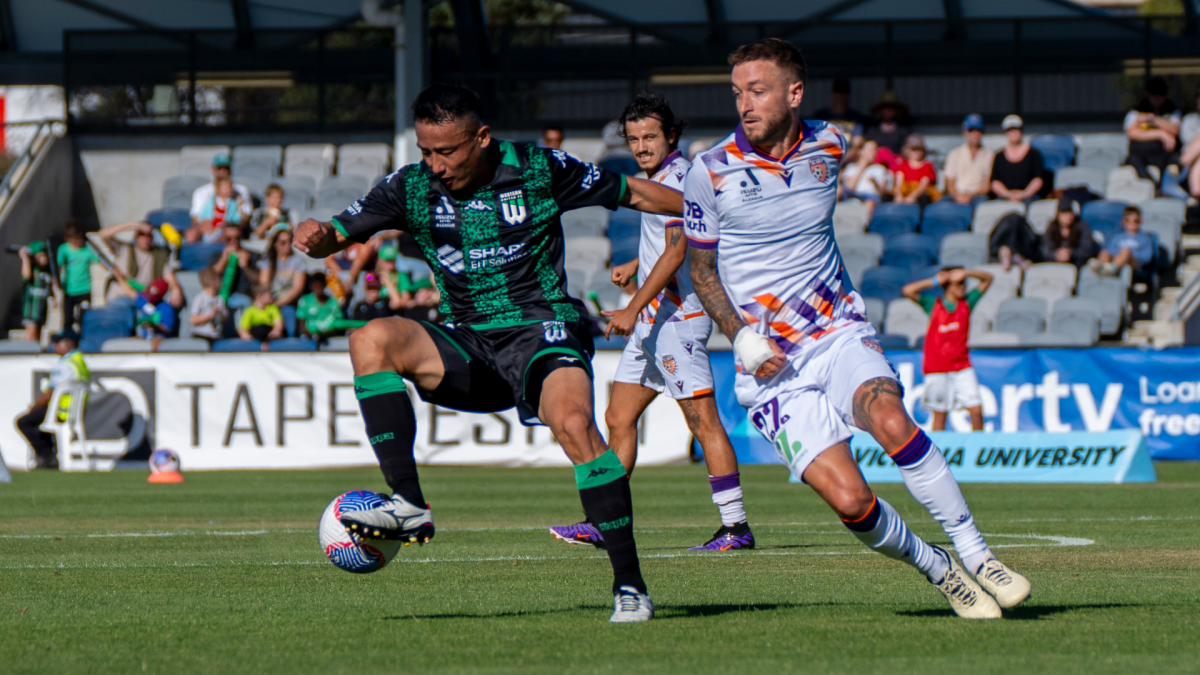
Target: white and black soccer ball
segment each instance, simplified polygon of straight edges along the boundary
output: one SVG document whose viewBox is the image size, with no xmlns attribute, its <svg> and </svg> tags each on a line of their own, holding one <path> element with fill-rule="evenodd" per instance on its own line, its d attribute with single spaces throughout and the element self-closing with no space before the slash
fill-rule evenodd
<svg viewBox="0 0 1200 675">
<path fill-rule="evenodd" d="M 390 501 L 386 496 L 370 491 L 352 491 L 338 496 L 327 506 L 320 520 L 318 533 L 321 546 L 328 559 L 339 568 L 354 573 L 369 573 L 381 569 L 396 555 L 403 544 L 399 541 L 379 540 L 356 545 L 340 520 L 341 514 L 351 511 L 370 510 Z"/>
<path fill-rule="evenodd" d="M 177 454 L 173 450 L 162 448 L 153 452 L 149 459 L 149 465 L 152 473 L 163 473 L 178 472 L 180 468 L 180 460 Z"/>
</svg>

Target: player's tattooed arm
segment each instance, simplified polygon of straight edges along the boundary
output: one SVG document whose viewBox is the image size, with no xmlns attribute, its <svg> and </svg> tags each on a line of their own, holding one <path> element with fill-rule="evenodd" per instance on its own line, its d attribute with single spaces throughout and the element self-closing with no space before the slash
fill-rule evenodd
<svg viewBox="0 0 1200 675">
<path fill-rule="evenodd" d="M 690 265 L 692 282 L 698 297 L 710 317 L 726 337 L 733 341 L 740 330 L 746 325 L 725 292 L 717 270 L 716 250 L 692 247 Z"/>
<path fill-rule="evenodd" d="M 869 380 L 861 385 L 855 393 L 853 401 L 854 417 L 856 425 L 873 436 L 887 451 L 892 452 L 904 445 L 912 434 L 915 428 L 903 405 L 903 392 L 898 381 L 887 376 Z"/>
<path fill-rule="evenodd" d="M 650 180 L 630 177 L 626 179 L 626 189 L 620 203 L 621 205 L 644 212 L 676 216 L 681 216 L 683 212 L 683 193 Z"/>
</svg>

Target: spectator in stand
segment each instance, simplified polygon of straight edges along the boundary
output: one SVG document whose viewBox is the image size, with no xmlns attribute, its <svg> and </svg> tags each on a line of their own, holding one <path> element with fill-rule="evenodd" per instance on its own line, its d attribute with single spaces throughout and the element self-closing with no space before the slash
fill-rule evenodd
<svg viewBox="0 0 1200 675">
<path fill-rule="evenodd" d="M 896 203 L 905 204 L 918 204 L 923 207 L 941 198 L 942 192 L 935 187 L 937 179 L 936 170 L 926 158 L 926 149 L 923 135 L 914 133 L 906 139 L 903 149 L 904 160 L 895 167 L 893 198 Z"/>
<path fill-rule="evenodd" d="M 196 225 L 198 217 L 203 207 L 210 202 L 216 193 L 215 181 L 222 178 L 229 179 L 231 175 L 231 159 L 228 154 L 222 153 L 214 156 L 212 166 L 213 182 L 199 187 L 193 193 L 190 210 L 193 226 Z M 249 207 L 253 202 L 250 193 L 244 185 L 234 183 L 233 188 L 241 202 Z"/>
<path fill-rule="evenodd" d="M 185 233 L 185 238 L 192 243 L 202 240 L 207 242 L 218 241 L 222 236 L 221 232 L 226 224 L 236 225 L 241 229 L 243 238 L 248 234 L 248 224 L 250 216 L 250 203 L 243 201 L 235 191 L 233 182 L 227 178 L 219 178 L 214 181 L 214 196 L 202 205 L 198 215 L 194 220 L 196 224 Z"/>
<path fill-rule="evenodd" d="M 1195 90 L 1193 102 L 1195 110 L 1182 117 L 1179 135 L 1182 147 L 1190 144 L 1198 137 L 1200 137 L 1200 86 Z"/>
<path fill-rule="evenodd" d="M 297 328 L 298 334 L 309 337 L 319 342 L 341 331 L 332 326 L 335 320 L 343 318 L 342 307 L 336 299 L 326 293 L 326 279 L 323 273 L 312 273 L 307 276 L 307 286 L 309 293 L 300 298 L 297 313 Z"/>
<path fill-rule="evenodd" d="M 351 309 L 350 318 L 356 321 L 369 321 L 374 319 L 394 316 L 396 311 L 400 308 L 399 294 L 394 295 L 390 298 L 383 297 L 381 292 L 383 284 L 378 276 L 374 273 L 367 273 L 364 282 L 365 297 Z"/>
<path fill-rule="evenodd" d="M 225 245 L 223 250 L 212 254 L 206 264 L 222 277 L 221 294 L 230 310 L 250 305 L 252 286 L 259 277 L 258 265 L 260 256 L 241 247 L 241 229 L 235 225 L 230 224 L 223 229 Z"/>
<path fill-rule="evenodd" d="M 1002 121 L 1002 128 L 1005 133 L 1007 144 L 1003 151 L 995 154 L 991 170 L 990 181 L 992 193 L 999 199 L 1029 203 L 1035 199 L 1044 186 L 1044 161 L 1039 151 L 1023 139 L 1023 121 L 1018 115 L 1009 115 Z"/>
<path fill-rule="evenodd" d="M 292 246 L 293 234 L 290 230 L 278 230 L 270 238 L 265 257 L 259 261 L 259 283 L 269 286 L 275 298 L 275 302 L 290 323 L 294 321 L 297 303 L 306 290 L 306 266 L 304 260 L 296 254 Z"/>
<path fill-rule="evenodd" d="M 178 327 L 178 315 L 166 298 L 178 285 L 169 281 L 165 279 L 155 279 L 140 291 L 134 287 L 119 268 L 114 267 L 113 272 L 117 285 L 134 304 L 135 314 L 134 336 L 151 341 L 151 351 L 157 351 L 159 345 L 163 339 L 177 335 Z"/>
<path fill-rule="evenodd" d="M 874 122 L 872 118 L 850 107 L 849 102 L 851 90 L 850 80 L 840 76 L 834 80 L 832 85 L 831 102 L 829 106 L 819 109 L 812 115 L 813 119 L 828 121 L 839 129 L 849 142 L 849 147 L 843 161 L 844 165 L 855 161 L 863 145 L 865 129 Z"/>
<path fill-rule="evenodd" d="M 1180 132 L 1181 117 L 1179 109 L 1167 97 L 1169 89 L 1166 79 L 1155 77 L 1146 82 L 1145 97 L 1127 114 L 1123 125 L 1130 142 L 1126 164 L 1133 167 L 1141 178 L 1153 180 L 1160 186 L 1168 165 L 1177 162 L 1178 136 Z M 1157 167 L 1159 173 L 1157 179 L 1147 170 L 1151 166 Z"/>
<path fill-rule="evenodd" d="M 1139 208 L 1131 205 L 1126 207 L 1123 212 L 1122 224 L 1123 232 L 1113 235 L 1096 259 L 1087 262 L 1090 269 L 1102 276 L 1118 276 L 1121 268 L 1128 266 L 1135 273 L 1142 271 L 1152 264 L 1156 251 L 1156 246 L 1153 238 L 1140 230 L 1142 223 L 1142 215 Z"/>
<path fill-rule="evenodd" d="M 165 278 L 167 272 L 176 266 L 171 249 L 166 246 L 155 246 L 154 241 L 154 229 L 148 222 L 132 221 L 109 226 L 100 230 L 98 234 L 114 253 L 113 265 L 121 270 L 125 277 L 145 289 L 154 279 Z M 121 302 L 128 297 L 118 283 L 110 283 L 106 296 L 108 303 Z M 122 243 L 117 238 L 118 233 L 135 230 L 133 244 Z"/>
<path fill-rule="evenodd" d="M 254 211 L 251 218 L 252 240 L 265 240 L 276 228 L 285 229 L 291 229 L 290 214 L 288 210 L 281 208 L 285 193 L 282 187 L 276 184 L 271 184 L 266 187 L 264 198 L 264 205 Z"/>
<path fill-rule="evenodd" d="M 210 267 L 205 267 L 198 275 L 203 290 L 192 298 L 190 304 L 190 320 L 192 327 L 192 336 L 206 340 L 210 345 L 223 337 L 224 322 L 226 317 L 226 308 L 221 293 L 222 276 Z"/>
<path fill-rule="evenodd" d="M 710 142 L 703 140 L 695 140 L 689 144 L 687 154 L 689 161 L 693 161 L 696 156 L 705 151 L 709 150 L 711 146 Z"/>
<path fill-rule="evenodd" d="M 237 329 L 242 340 L 254 340 L 262 343 L 263 351 L 267 351 L 269 341 L 283 337 L 284 333 L 284 321 L 280 309 L 276 304 L 269 285 L 259 284 L 253 287 L 253 304 L 243 310 L 240 322 Z"/>
<path fill-rule="evenodd" d="M 889 89 L 883 92 L 880 101 L 870 110 L 877 122 L 864 132 L 864 140 L 874 140 L 879 147 L 877 161 L 894 170 L 896 164 L 902 160 L 901 151 L 904 143 L 913 130 L 907 125 L 908 107 L 901 103 L 895 91 Z"/>
<path fill-rule="evenodd" d="M 984 131 L 983 118 L 978 114 L 970 114 L 965 118 L 962 126 L 965 143 L 953 149 L 947 154 L 944 171 L 946 191 L 952 200 L 961 205 L 970 205 L 986 199 L 991 190 L 990 179 L 993 163 L 993 153 L 982 146 Z"/>
<path fill-rule="evenodd" d="M 543 129 L 541 141 L 541 146 L 553 150 L 558 150 L 562 148 L 564 137 L 564 131 L 561 125 L 555 123 L 551 123 L 546 125 Z"/>
<path fill-rule="evenodd" d="M 15 425 L 34 451 L 36 462 L 35 469 L 57 469 L 59 465 L 55 450 L 55 439 L 53 434 L 41 431 L 40 427 L 49 413 L 48 405 L 56 388 L 74 383 L 90 383 L 90 372 L 78 347 L 79 335 L 69 326 L 51 337 L 52 350 L 61 357 L 42 384 L 43 389 L 25 413 L 16 419 Z M 65 415 L 70 403 L 69 394 L 60 399 L 59 415 Z"/>
<path fill-rule="evenodd" d="M 1050 223 L 1042 237 L 1043 259 L 1048 262 L 1072 263 L 1079 269 L 1098 254 L 1100 247 L 1093 237 L 1091 229 L 1087 222 L 1081 219 L 1078 214 L 1078 205 L 1071 199 L 1064 197 L 1059 200 L 1055 220 Z"/>
<path fill-rule="evenodd" d="M 91 264 L 101 262 L 88 245 L 82 229 L 76 221 L 68 221 L 63 228 L 65 243 L 58 248 L 56 260 L 59 271 L 61 286 L 64 292 L 63 313 L 63 328 L 73 327 L 80 322 L 82 312 L 90 308 L 91 292 Z"/>
<path fill-rule="evenodd" d="M 40 341 L 41 329 L 45 324 L 48 313 L 48 303 L 53 297 L 54 280 L 50 270 L 50 260 L 45 242 L 35 241 L 23 247 L 18 251 L 21 261 L 21 274 L 23 281 L 22 306 L 22 324 L 25 329 L 25 340 L 32 342 Z"/>
<path fill-rule="evenodd" d="M 866 209 L 867 221 L 869 222 L 876 206 L 883 201 L 885 195 L 891 195 L 893 190 L 893 174 L 884 166 L 876 162 L 878 146 L 875 141 L 865 141 L 855 162 L 848 165 L 842 170 L 840 187 L 844 199 L 856 198 L 862 201 Z"/>
</svg>

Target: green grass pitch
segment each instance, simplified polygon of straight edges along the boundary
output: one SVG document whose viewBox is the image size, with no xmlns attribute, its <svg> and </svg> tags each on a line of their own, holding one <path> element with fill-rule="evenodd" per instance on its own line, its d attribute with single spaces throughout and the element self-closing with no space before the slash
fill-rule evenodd
<svg viewBox="0 0 1200 675">
<path fill-rule="evenodd" d="M 760 549 L 732 554 L 694 554 L 684 549 L 704 542 L 718 523 L 702 466 L 639 468 L 633 479 L 636 531 L 644 571 L 659 613 L 649 625 L 608 625 L 611 603 L 609 563 L 594 549 L 557 543 L 545 527 L 576 521 L 582 510 L 568 469 L 422 468 L 423 484 L 439 529 L 431 545 L 406 547 L 396 561 L 378 573 L 353 576 L 326 563 L 317 542 L 316 523 L 325 504 L 344 490 L 385 488 L 376 469 L 189 473 L 184 485 L 148 485 L 141 471 L 86 475 L 22 474 L 0 489 L 0 667 L 3 673 L 569 673 L 1052 673 L 1198 672 L 1200 656 L 1200 464 L 1158 464 L 1160 483 L 1141 485 L 968 485 L 964 488 L 981 528 L 1004 560 L 1031 579 L 1035 596 L 1000 622 L 968 622 L 954 617 L 938 593 L 908 566 L 866 551 L 807 487 L 788 483 L 782 467 L 743 467 L 746 502 Z M 924 538 L 948 545 L 945 535 L 899 484 L 875 486 Z"/>
</svg>

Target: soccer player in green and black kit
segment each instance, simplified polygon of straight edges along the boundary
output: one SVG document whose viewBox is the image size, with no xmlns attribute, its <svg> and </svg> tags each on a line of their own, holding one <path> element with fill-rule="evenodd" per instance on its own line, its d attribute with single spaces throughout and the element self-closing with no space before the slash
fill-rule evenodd
<svg viewBox="0 0 1200 675">
<path fill-rule="evenodd" d="M 417 140 L 424 162 L 395 171 L 329 223 L 306 220 L 296 229 L 295 246 L 313 257 L 325 257 L 385 229 L 408 231 L 419 244 L 439 286 L 444 326 L 396 318 L 376 319 L 350 336 L 356 393 L 371 442 L 394 497 L 384 506 L 343 516 L 348 531 L 358 539 L 397 539 L 424 544 L 434 535 L 432 517 L 419 486 L 413 452 L 416 424 L 404 377 L 413 383 L 424 400 L 457 410 L 488 413 L 516 407 L 524 424 L 547 423 L 573 463 L 585 514 L 603 530 L 614 575 L 614 623 L 650 620 L 654 610 L 641 575 L 633 535 L 630 491 L 623 466 L 601 436 L 594 422 L 590 360 L 594 349 L 581 303 L 568 295 L 563 263 L 564 239 L 559 218 L 562 211 L 595 205 L 615 209 L 619 204 L 650 213 L 681 215 L 682 193 L 649 181 L 620 176 L 578 161 L 563 152 L 494 140 L 483 121 L 478 96 L 461 86 L 436 85 L 423 91 L 413 103 Z"/>
</svg>

